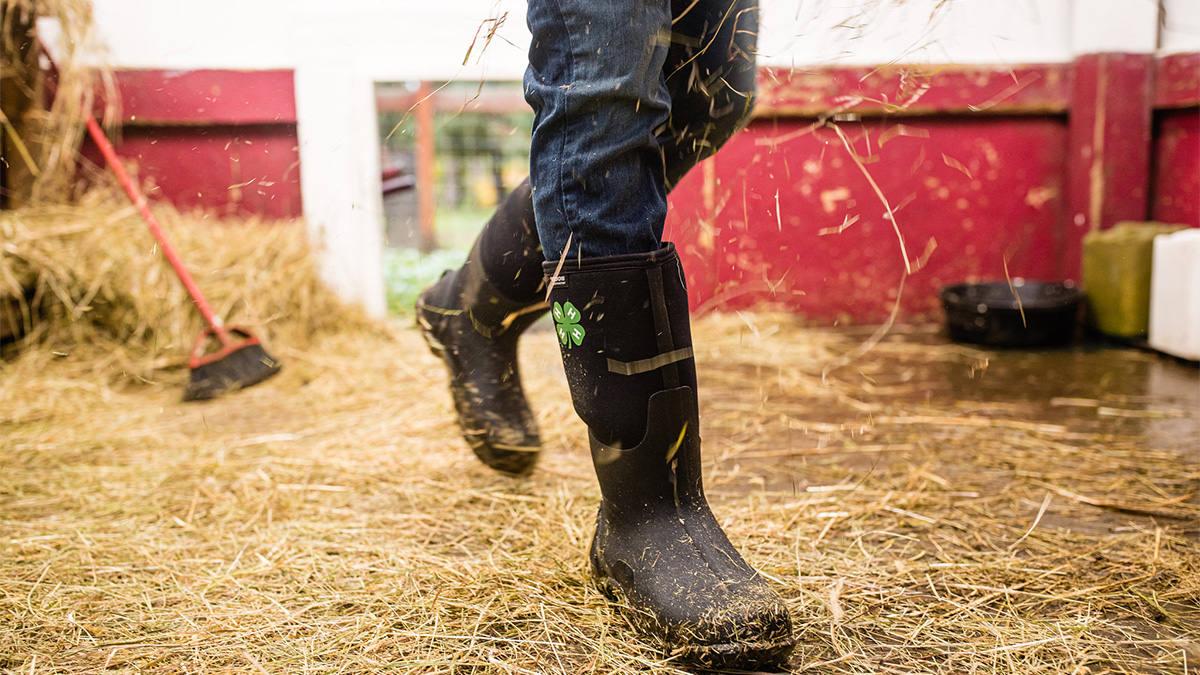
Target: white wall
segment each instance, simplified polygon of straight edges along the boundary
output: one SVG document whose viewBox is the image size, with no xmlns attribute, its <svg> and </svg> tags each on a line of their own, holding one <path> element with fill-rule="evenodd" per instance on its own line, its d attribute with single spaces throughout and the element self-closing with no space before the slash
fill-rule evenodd
<svg viewBox="0 0 1200 675">
<path fill-rule="evenodd" d="M 334 61 L 380 80 L 472 78 L 484 77 L 515 78 L 523 71 L 528 38 L 524 25 L 524 2 L 517 0 L 337 0 L 93 0 L 99 37 L 107 46 L 110 60 L 119 66 L 165 68 L 285 68 Z M 481 21 L 509 12 L 503 34 L 519 42 L 517 47 L 495 40 L 487 50 L 485 64 L 459 65 Z"/>
<path fill-rule="evenodd" d="M 1159 42 L 1160 52 L 1166 54 L 1186 52 L 1200 52 L 1200 0 L 1164 0 L 1164 23 Z"/>
<path fill-rule="evenodd" d="M 449 0 L 441 3 L 422 0 L 249 0 L 94 0 L 100 37 L 108 44 L 111 61 L 123 66 L 167 68 L 256 68 L 289 67 L 334 56 L 379 79 L 520 78 L 530 37 L 524 24 L 524 0 Z M 761 50 L 765 62 L 782 65 L 891 62 L 968 63 L 1055 61 L 1069 60 L 1072 7 L 1108 3 L 1153 3 L 1157 0 L 945 0 L 762 0 Z M 481 62 L 460 63 L 481 21 L 507 14 L 507 19 Z M 1127 32 L 1130 25 L 1109 21 L 1114 32 Z M 1102 12 L 1096 18 L 1101 24 L 1115 13 Z"/>
<path fill-rule="evenodd" d="M 106 46 L 108 61 L 118 67 L 168 68 L 295 68 L 305 211 L 313 236 L 323 248 L 322 269 L 337 290 L 379 314 L 384 310 L 381 267 L 382 227 L 373 81 L 520 79 L 530 38 L 524 23 L 525 0 L 172 0 L 94 0 L 99 38 Z M 1200 51 L 1200 0 L 1165 0 L 1167 25 L 1160 36 L 1156 0 L 762 0 L 761 59 L 764 64 L 799 67 L 832 64 L 1061 62 L 1091 50 L 1153 51 L 1161 39 L 1164 51 Z M 485 52 L 482 34 L 467 65 L 461 62 L 482 23 L 508 15 Z"/>
<path fill-rule="evenodd" d="M 339 0 L 94 0 L 100 41 L 107 45 L 108 57 L 117 66 L 160 68 L 290 68 L 333 60 L 375 80 L 462 79 L 518 79 L 523 71 L 529 39 L 524 20 L 525 0 Z M 1163 0 L 1165 24 L 1159 35 L 1157 0 L 762 0 L 761 59 L 774 65 L 872 64 L 892 62 L 943 63 L 1053 62 L 1070 60 L 1074 54 L 1095 51 L 1153 51 L 1160 40 L 1163 51 L 1200 51 L 1200 3 L 1196 0 Z M 482 21 L 505 15 L 507 19 L 479 61 L 482 38 L 467 66 L 460 63 Z"/>
<path fill-rule="evenodd" d="M 1071 0 L 918 0 L 761 0 L 763 29 L 759 37 L 763 62 L 781 66 L 836 64 L 869 65 L 894 62 L 917 63 L 1017 63 L 1066 61 L 1071 58 L 1069 27 Z"/>
<path fill-rule="evenodd" d="M 1072 36 L 1072 45 L 1074 53 L 1125 52 L 1149 53 L 1156 51 L 1159 25 L 1159 0 L 1076 0 L 1072 3 L 1070 32 Z"/>
</svg>

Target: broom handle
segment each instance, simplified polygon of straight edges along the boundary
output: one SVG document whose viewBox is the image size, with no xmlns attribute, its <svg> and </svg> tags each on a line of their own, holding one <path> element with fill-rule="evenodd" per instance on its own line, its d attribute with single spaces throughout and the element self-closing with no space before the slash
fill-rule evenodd
<svg viewBox="0 0 1200 675">
<path fill-rule="evenodd" d="M 213 310 L 167 238 L 157 219 L 149 208 L 145 198 L 123 167 L 113 147 L 95 119 L 89 115 L 86 121 L 88 133 L 99 149 L 105 160 L 128 196 L 137 208 L 164 255 L 192 299 L 200 313 L 222 343 L 228 343 L 228 338 L 221 319 Z"/>
</svg>

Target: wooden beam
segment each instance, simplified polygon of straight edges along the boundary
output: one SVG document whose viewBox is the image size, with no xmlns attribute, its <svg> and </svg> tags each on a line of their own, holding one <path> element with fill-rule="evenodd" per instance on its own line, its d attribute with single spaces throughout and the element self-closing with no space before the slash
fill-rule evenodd
<svg viewBox="0 0 1200 675">
<path fill-rule="evenodd" d="M 1076 278 L 1081 255 L 1081 238 L 1091 230 L 1110 227 L 1121 220 L 1144 220 L 1149 216 L 1152 131 L 1154 57 L 1150 54 L 1118 53 L 1084 54 L 1075 60 L 1067 153 L 1067 210 L 1060 259 L 1065 266 L 1065 278 Z"/>
<path fill-rule="evenodd" d="M 836 113 L 861 116 L 914 116 L 944 114 L 1037 115 L 1065 113 L 1070 105 L 1071 64 L 1027 64 L 1010 66 L 970 65 L 916 66 L 894 65 L 875 67 L 841 66 L 806 68 L 760 68 L 758 72 L 758 96 L 754 114 L 759 118 L 788 117 L 819 117 Z"/>
<path fill-rule="evenodd" d="M 190 126 L 295 124 L 296 120 L 294 72 L 289 69 L 243 71 L 224 69 L 204 69 L 177 71 L 154 69 L 127 69 L 115 73 L 115 82 L 120 104 L 122 126 Z M 104 102 L 99 100 L 96 110 L 102 110 Z"/>
<path fill-rule="evenodd" d="M 526 113 L 530 111 L 519 82 L 513 82 L 513 90 L 484 90 L 479 92 L 444 89 L 435 93 L 432 98 L 436 112 L 452 114 L 467 113 L 486 113 L 495 114 Z M 394 112 L 406 114 L 412 111 L 414 106 L 422 97 L 418 92 L 398 91 L 394 90 L 383 90 L 377 97 L 380 112 Z"/>
<path fill-rule="evenodd" d="M 1200 106 L 1200 52 L 1192 52 L 1167 55 L 1158 59 L 1154 81 L 1155 87 L 1155 108 L 1190 108 Z"/>
</svg>

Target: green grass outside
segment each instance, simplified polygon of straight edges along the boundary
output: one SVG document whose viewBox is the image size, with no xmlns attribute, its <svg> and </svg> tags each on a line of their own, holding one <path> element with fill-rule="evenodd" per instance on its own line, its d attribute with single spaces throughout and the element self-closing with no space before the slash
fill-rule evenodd
<svg viewBox="0 0 1200 675">
<path fill-rule="evenodd" d="M 492 209 L 470 207 L 455 209 L 440 207 L 437 213 L 436 226 L 438 249 L 426 254 L 411 248 L 387 248 L 384 253 L 384 276 L 389 312 L 394 315 L 410 316 L 419 293 L 437 280 L 445 269 L 457 269 L 461 264 L 483 225 L 491 215 Z"/>
</svg>

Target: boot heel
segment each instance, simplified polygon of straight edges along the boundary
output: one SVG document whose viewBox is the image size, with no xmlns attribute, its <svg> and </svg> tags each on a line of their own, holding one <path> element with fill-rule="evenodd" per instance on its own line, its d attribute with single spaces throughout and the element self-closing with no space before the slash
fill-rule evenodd
<svg viewBox="0 0 1200 675">
<path fill-rule="evenodd" d="M 434 335 L 434 326 L 425 315 L 426 309 L 426 305 L 424 301 L 424 294 L 417 299 L 414 308 L 414 325 L 432 354 L 439 359 L 444 359 L 446 353 L 446 349 Z"/>
</svg>

